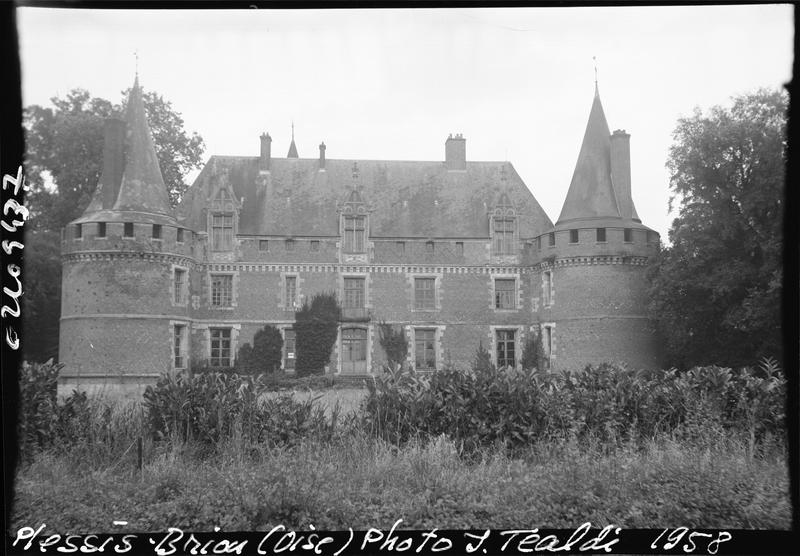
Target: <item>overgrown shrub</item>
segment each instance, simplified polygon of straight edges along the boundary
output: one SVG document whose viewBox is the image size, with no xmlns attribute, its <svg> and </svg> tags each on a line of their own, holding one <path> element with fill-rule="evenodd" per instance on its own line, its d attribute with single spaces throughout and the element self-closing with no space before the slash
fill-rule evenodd
<svg viewBox="0 0 800 556">
<path fill-rule="evenodd" d="M 57 397 L 58 375 L 62 365 L 54 364 L 51 360 L 45 363 L 24 363 L 19 371 L 19 405 L 18 440 L 20 447 L 20 454 L 24 456 L 39 448 L 49 447 L 54 440 L 58 422 L 58 408 Z"/>
<path fill-rule="evenodd" d="M 391 366 L 396 367 L 402 366 L 406 359 L 408 352 L 408 345 L 404 331 L 402 326 L 396 326 L 382 321 L 379 326 L 379 331 L 380 335 L 379 340 L 382 347 Z"/>
<path fill-rule="evenodd" d="M 255 333 L 252 346 L 248 343 L 243 344 L 237 355 L 237 368 L 240 372 L 257 374 L 264 373 L 272 373 L 281 368 L 283 341 L 280 331 L 273 326 L 267 325 Z"/>
<path fill-rule="evenodd" d="M 541 333 L 532 333 L 524 345 L 521 360 L 521 365 L 523 369 L 544 369 L 544 354 L 541 337 Z"/>
<path fill-rule="evenodd" d="M 214 449 L 235 435 L 247 442 L 259 442 L 271 445 L 291 443 L 316 432 L 324 432 L 327 426 L 324 411 L 314 404 L 314 400 L 298 401 L 290 394 L 272 398 L 264 397 L 264 374 L 257 377 L 232 373 L 204 372 L 191 376 L 181 373 L 170 373 L 162 375 L 155 386 L 148 386 L 143 396 L 148 428 L 156 440 L 167 439 L 177 442 L 193 441 L 201 446 Z"/>
<path fill-rule="evenodd" d="M 476 351 L 474 362 L 473 361 L 472 370 L 477 373 L 494 371 L 494 365 L 492 364 L 491 357 L 488 351 L 483 346 L 481 341 Z"/>
<path fill-rule="evenodd" d="M 481 346 L 473 374 L 448 369 L 429 376 L 419 376 L 403 371 L 390 372 L 368 385 L 369 392 L 363 406 L 365 423 L 378 436 L 393 442 L 404 442 L 417 436 L 428 437 L 445 434 L 458 441 L 467 449 L 496 445 L 518 448 L 544 438 L 584 437 L 602 440 L 612 445 L 624 440 L 642 440 L 664 433 L 681 435 L 710 437 L 724 430 L 740 431 L 750 436 L 752 446 L 762 439 L 783 433 L 785 378 L 774 363 L 764 362 L 759 369 L 745 368 L 735 371 L 713 367 L 697 368 L 685 373 L 674 371 L 634 371 L 608 364 L 585 368 L 581 373 L 499 370 L 490 367 L 477 370 L 481 357 Z"/>
<path fill-rule="evenodd" d="M 324 373 L 324 368 L 329 362 L 332 348 L 337 339 L 341 310 L 338 304 L 335 293 L 325 293 L 314 295 L 310 303 L 305 302 L 300 310 L 295 313 L 296 349 L 296 371 L 299 376 Z"/>
</svg>

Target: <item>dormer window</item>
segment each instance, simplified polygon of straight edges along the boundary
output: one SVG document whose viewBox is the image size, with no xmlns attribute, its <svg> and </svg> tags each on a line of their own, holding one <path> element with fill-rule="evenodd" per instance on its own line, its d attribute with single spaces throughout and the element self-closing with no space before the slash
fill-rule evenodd
<svg viewBox="0 0 800 556">
<path fill-rule="evenodd" d="M 515 218 L 503 217 L 494 217 L 493 252 L 496 255 L 512 255 L 516 253 L 515 244 L 515 230 L 516 222 Z"/>
<path fill-rule="evenodd" d="M 226 189 L 220 189 L 217 195 L 212 202 L 210 220 L 210 230 L 211 234 L 210 241 L 212 251 L 227 251 L 232 250 L 233 246 L 235 212 L 234 201 L 231 195 Z"/>
<path fill-rule="evenodd" d="M 365 252 L 365 216 L 344 216 L 344 251 L 351 253 L 361 253 Z"/>
</svg>

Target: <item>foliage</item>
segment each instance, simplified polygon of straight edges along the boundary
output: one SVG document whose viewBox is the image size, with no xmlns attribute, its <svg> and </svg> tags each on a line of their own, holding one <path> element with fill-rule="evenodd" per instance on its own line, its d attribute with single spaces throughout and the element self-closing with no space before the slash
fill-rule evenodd
<svg viewBox="0 0 800 556">
<path fill-rule="evenodd" d="M 299 377 L 313 374 L 323 374 L 325 365 L 329 363 L 332 349 L 337 339 L 341 310 L 338 304 L 335 293 L 322 293 L 314 296 L 310 302 L 304 301 L 302 308 L 295 312 L 296 350 L 296 371 Z"/>
<path fill-rule="evenodd" d="M 279 330 L 272 326 L 266 325 L 255 333 L 252 347 L 249 343 L 243 344 L 238 353 L 237 360 L 237 366 L 242 372 L 251 373 L 272 373 L 281 368 L 283 340 Z"/>
<path fill-rule="evenodd" d="M 649 271 L 650 312 L 663 336 L 669 364 L 683 368 L 714 363 L 732 366 L 750 364 L 761 356 L 781 357 L 782 224 L 786 153 L 786 119 L 788 100 L 784 92 L 760 90 L 751 94 L 734 98 L 731 108 L 713 107 L 707 115 L 696 109 L 694 115 L 679 120 L 667 165 L 671 175 L 672 202 L 679 201 L 679 216 L 674 221 L 669 233 L 672 245 L 662 251 Z"/>
<path fill-rule="evenodd" d="M 521 363 L 522 368 L 527 370 L 534 369 L 544 369 L 544 353 L 541 336 L 541 333 L 532 333 L 527 340 L 523 348 Z"/>
<path fill-rule="evenodd" d="M 281 445 L 293 443 L 306 436 L 327 431 L 324 411 L 314 405 L 313 399 L 303 402 L 295 400 L 291 395 L 264 398 L 263 376 L 256 377 L 231 373 L 204 372 L 191 375 L 182 373 L 168 373 L 161 376 L 155 386 L 148 386 L 143 394 L 148 428 L 156 440 L 169 440 L 181 442 L 192 442 L 211 450 L 218 448 L 230 438 L 237 437 L 248 443 L 260 443 L 268 445 Z"/>
<path fill-rule="evenodd" d="M 472 370 L 477 373 L 485 373 L 493 371 L 494 369 L 489 352 L 484 348 L 481 340 L 477 349 L 476 350 L 475 359 L 472 366 Z"/>
<path fill-rule="evenodd" d="M 27 194 L 26 205 L 31 212 L 30 227 L 58 232 L 65 224 L 79 216 L 91 200 L 102 170 L 104 119 L 123 113 L 128 91 L 124 91 L 121 104 L 115 105 L 107 100 L 91 96 L 89 92 L 81 89 L 73 89 L 64 98 L 56 97 L 51 98 L 52 107 L 33 105 L 26 107 L 23 115 L 26 143 L 25 170 L 31 191 Z M 202 138 L 196 133 L 188 134 L 183 127 L 185 123 L 169 102 L 155 92 L 143 92 L 143 99 L 160 167 L 173 205 L 178 203 L 188 186 L 183 179 L 186 174 L 201 165 L 204 146 Z"/>
<path fill-rule="evenodd" d="M 51 359 L 58 360 L 59 323 L 61 308 L 61 273 L 60 240 L 58 232 L 27 230 L 25 237 L 24 259 L 25 293 L 21 299 L 24 318 L 24 339 L 22 343 L 25 360 L 29 362 L 43 362 Z"/>
<path fill-rule="evenodd" d="M 49 361 L 43 364 L 32 363 L 24 363 L 19 371 L 19 405 L 18 438 L 21 455 L 28 454 L 38 448 L 51 446 L 56 431 L 58 420 L 57 388 L 58 382 L 58 376 L 61 366 Z"/>
<path fill-rule="evenodd" d="M 445 369 L 427 377 L 401 371 L 392 372 L 368 385 L 369 394 L 363 405 L 365 425 L 380 437 L 392 442 L 405 442 L 418 436 L 427 438 L 445 434 L 462 444 L 466 450 L 498 445 L 515 450 L 544 439 L 577 437 L 601 439 L 613 446 L 620 440 L 642 440 L 664 433 L 707 438 L 716 431 L 737 431 L 747 434 L 753 447 L 767 437 L 783 434 L 785 378 L 774 362 L 764 361 L 759 369 L 745 368 L 735 370 L 718 367 L 698 367 L 682 374 L 673 369 L 666 371 L 633 371 L 608 364 L 590 367 L 579 373 L 502 370 L 491 369 L 473 373 Z"/>
<path fill-rule="evenodd" d="M 408 352 L 408 346 L 406 337 L 402 326 L 396 326 L 382 321 L 379 326 L 379 331 L 380 335 L 379 339 L 381 346 L 386 354 L 387 359 L 390 365 L 395 366 L 402 366 L 406 359 Z"/>
</svg>

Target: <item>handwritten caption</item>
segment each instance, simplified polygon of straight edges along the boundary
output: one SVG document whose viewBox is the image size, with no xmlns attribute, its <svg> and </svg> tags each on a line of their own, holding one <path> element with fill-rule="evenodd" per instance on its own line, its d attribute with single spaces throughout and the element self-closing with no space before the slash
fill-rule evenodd
<svg viewBox="0 0 800 556">
<path fill-rule="evenodd" d="M 16 176 L 5 174 L 2 181 L 2 188 L 5 192 L 9 186 L 14 186 L 10 192 L 12 196 L 3 204 L 3 216 L 0 225 L 5 230 L 11 233 L 17 233 L 19 228 L 23 226 L 30 213 L 19 201 L 20 189 L 27 192 L 29 188 L 25 183 L 22 166 L 19 166 Z M 21 313 L 19 299 L 22 294 L 22 284 L 20 279 L 21 269 L 18 265 L 12 263 L 7 265 L 6 271 L 16 282 L 16 290 L 3 286 L 3 294 L 11 299 L 14 305 L 4 303 L 0 311 L 0 317 L 5 318 L 11 316 L 18 319 Z M 19 350 L 19 337 L 12 325 L 8 325 L 5 331 L 5 342 L 13 350 Z M 21 242 L 5 239 L 1 244 L 5 255 L 12 255 L 15 248 L 21 250 L 25 247 Z M 13 212 L 9 221 L 6 220 L 12 210 Z"/>
<path fill-rule="evenodd" d="M 344 554 L 409 553 L 442 554 L 523 554 L 543 552 L 566 553 L 584 552 L 599 553 L 613 553 L 621 539 L 622 529 L 611 524 L 598 530 L 587 521 L 572 531 L 528 529 L 469 531 L 404 531 L 398 529 L 403 520 L 399 518 L 388 532 L 373 528 L 360 532 L 317 532 L 312 525 L 310 531 L 296 532 L 278 524 L 266 533 L 221 533 L 217 527 L 214 533 L 188 533 L 171 526 L 166 533 L 134 534 L 97 534 L 83 535 L 45 534 L 45 523 L 36 528 L 24 527 L 19 528 L 12 546 L 24 552 L 81 553 L 105 552 L 112 553 L 147 553 L 163 556 L 182 554 L 198 555 L 221 554 L 270 554 L 291 553 L 340 556 Z M 661 531 L 649 546 L 651 552 L 678 550 L 684 554 L 717 554 L 721 544 L 731 541 L 733 535 L 727 531 L 699 531 L 680 527 Z"/>
</svg>

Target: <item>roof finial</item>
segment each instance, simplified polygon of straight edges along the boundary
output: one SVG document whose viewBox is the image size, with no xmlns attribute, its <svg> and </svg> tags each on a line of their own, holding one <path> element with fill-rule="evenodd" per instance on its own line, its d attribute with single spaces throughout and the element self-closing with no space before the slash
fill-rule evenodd
<svg viewBox="0 0 800 556">
<path fill-rule="evenodd" d="M 356 161 L 353 164 L 352 171 L 353 183 L 355 187 L 359 177 L 359 169 Z"/>
<path fill-rule="evenodd" d="M 292 119 L 291 126 L 292 141 L 294 141 L 294 123 Z"/>
<path fill-rule="evenodd" d="M 599 95 L 598 83 L 597 72 L 597 65 L 596 58 L 597 57 L 593 56 L 594 65 L 595 83 L 595 96 Z"/>
<path fill-rule="evenodd" d="M 134 51 L 135 63 L 135 77 L 138 81 L 138 50 L 136 50 Z"/>
</svg>

